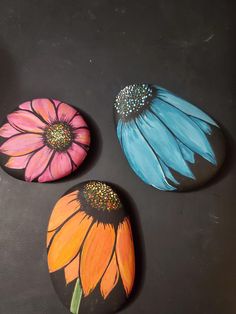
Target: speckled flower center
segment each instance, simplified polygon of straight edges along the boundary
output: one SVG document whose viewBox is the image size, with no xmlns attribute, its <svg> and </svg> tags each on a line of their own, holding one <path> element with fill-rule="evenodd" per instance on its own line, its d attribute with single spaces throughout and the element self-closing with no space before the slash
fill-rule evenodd
<svg viewBox="0 0 236 314">
<path fill-rule="evenodd" d="M 45 131 L 45 137 L 47 145 L 52 148 L 56 150 L 64 150 L 70 146 L 72 139 L 72 134 L 70 126 L 64 123 L 55 123 L 47 128 Z"/>
<path fill-rule="evenodd" d="M 91 207 L 97 209 L 97 210 L 108 211 L 116 210 L 120 208 L 121 204 L 118 195 L 107 185 L 103 183 L 100 182 L 94 181 L 88 183 L 84 186 L 83 193 L 85 198 Z"/>
<path fill-rule="evenodd" d="M 147 104 L 148 98 L 152 97 L 153 92 L 152 87 L 148 84 L 136 84 L 127 86 L 123 89 L 122 89 L 116 98 L 114 106 L 118 115 L 125 120 L 134 114 L 140 112 L 144 107 Z"/>
</svg>

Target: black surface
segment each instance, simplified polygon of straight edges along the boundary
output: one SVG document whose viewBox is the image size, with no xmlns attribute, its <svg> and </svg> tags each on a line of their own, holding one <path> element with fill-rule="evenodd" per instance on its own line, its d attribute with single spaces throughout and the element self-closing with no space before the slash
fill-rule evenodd
<svg viewBox="0 0 236 314">
<path fill-rule="evenodd" d="M 66 312 L 53 290 L 47 270 L 45 242 L 46 229 L 51 210 L 57 198 L 72 186 L 87 179 L 100 179 L 120 186 L 128 193 L 134 214 L 138 218 L 143 254 L 140 258 L 143 270 L 142 282 L 133 301 L 122 313 L 199 314 L 234 314 L 236 310 L 236 263 L 235 200 L 234 195 L 235 173 L 234 160 L 235 120 L 235 90 L 233 74 L 235 63 L 233 20 L 235 9 L 232 1 L 164 1 L 112 1 L 81 1 L 77 0 L 51 1 L 22 1 L 0 0 L 0 101 L 2 117 L 14 109 L 17 104 L 34 97 L 50 97 L 65 100 L 86 112 L 98 132 L 96 149 L 81 172 L 59 183 L 45 184 L 30 184 L 14 179 L 1 170 L 0 221 L 0 314 L 62 314 Z M 112 106 L 114 98 L 121 88 L 128 84 L 143 81 L 154 82 L 194 102 L 223 125 L 228 142 L 228 159 L 218 178 L 204 189 L 187 193 L 166 193 L 158 191 L 142 183 L 129 167 L 116 138 L 112 115 Z"/>
</svg>

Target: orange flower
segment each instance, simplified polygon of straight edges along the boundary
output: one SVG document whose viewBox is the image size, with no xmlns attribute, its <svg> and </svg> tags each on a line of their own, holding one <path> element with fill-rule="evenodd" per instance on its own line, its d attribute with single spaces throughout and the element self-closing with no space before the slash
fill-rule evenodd
<svg viewBox="0 0 236 314">
<path fill-rule="evenodd" d="M 67 284 L 79 277 L 84 296 L 88 296 L 99 284 L 102 297 L 106 299 L 118 282 L 119 278 L 121 278 L 127 297 L 129 295 L 133 287 L 135 272 L 135 262 L 134 247 L 131 227 L 129 219 L 125 214 L 117 194 L 106 184 L 96 181 L 91 181 L 83 184 L 76 190 L 62 197 L 57 203 L 54 208 L 49 222 L 47 239 L 48 253 L 48 261 L 49 271 L 52 273 L 64 268 L 65 279 Z"/>
</svg>

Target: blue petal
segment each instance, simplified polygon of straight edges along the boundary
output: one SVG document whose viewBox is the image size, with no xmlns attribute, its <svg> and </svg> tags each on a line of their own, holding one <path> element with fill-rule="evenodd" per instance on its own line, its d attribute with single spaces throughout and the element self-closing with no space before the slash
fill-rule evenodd
<svg viewBox="0 0 236 314">
<path fill-rule="evenodd" d="M 120 119 L 117 124 L 117 134 L 121 147 L 122 145 L 122 131 L 123 123 Z"/>
<path fill-rule="evenodd" d="M 219 127 L 215 121 L 209 116 L 197 107 L 181 98 L 177 96 L 163 88 L 158 86 L 156 86 L 158 95 L 159 98 L 165 101 L 179 109 L 188 115 L 198 118 L 217 127 Z"/>
<path fill-rule="evenodd" d="M 119 121 L 117 127 L 117 134 L 119 138 L 122 147 L 128 161 L 130 165 L 136 174 L 145 182 L 159 189 L 164 190 L 175 190 L 176 188 L 170 185 L 166 179 L 164 173 L 157 157 L 146 141 L 141 134 L 139 130 L 136 125 L 135 120 L 131 120 L 130 122 L 125 122 Z"/>
<path fill-rule="evenodd" d="M 151 109 L 157 116 L 181 142 L 194 152 L 198 153 L 200 155 L 207 160 L 213 164 L 217 164 L 216 163 L 215 155 L 207 138 L 203 131 L 199 127 L 191 118 L 181 111 L 173 106 L 165 102 L 158 98 L 155 98 L 152 103 Z"/>
<path fill-rule="evenodd" d="M 182 153 L 185 160 L 190 162 L 191 163 L 195 164 L 193 163 L 195 163 L 194 152 L 192 151 L 181 142 L 178 140 L 177 140 Z"/>
<path fill-rule="evenodd" d="M 206 134 L 211 135 L 212 131 L 210 125 L 203 121 L 204 120 L 200 120 L 197 118 L 191 117 L 192 120 L 203 130 Z"/>
<path fill-rule="evenodd" d="M 159 120 L 157 116 L 150 111 L 146 110 L 143 114 L 141 114 L 137 120 L 137 125 L 146 140 L 150 145 L 158 156 L 165 164 L 181 174 L 191 178 L 195 178 L 188 166 L 184 159 L 179 147 L 178 143 L 177 143 L 175 138 L 165 125 Z"/>
<path fill-rule="evenodd" d="M 166 177 L 170 180 L 177 185 L 180 183 L 175 179 L 170 170 L 162 161 L 163 160 L 159 160 L 159 161 L 164 172 Z"/>
</svg>

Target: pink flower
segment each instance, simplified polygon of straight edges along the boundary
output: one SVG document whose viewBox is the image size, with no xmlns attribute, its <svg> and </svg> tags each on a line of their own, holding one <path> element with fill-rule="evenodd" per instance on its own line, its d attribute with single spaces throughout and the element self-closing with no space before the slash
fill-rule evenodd
<svg viewBox="0 0 236 314">
<path fill-rule="evenodd" d="M 90 133 L 87 125 L 83 118 L 75 108 L 65 103 L 55 100 L 45 99 L 36 99 L 26 102 L 20 105 L 18 110 L 12 113 L 7 116 L 8 122 L 0 128 L 0 136 L 7 139 L 0 147 L 0 152 L 10 157 L 5 165 L 6 167 L 16 169 L 24 169 L 25 181 L 31 181 L 35 180 L 41 182 L 53 181 L 68 175 L 79 167 L 85 158 L 90 144 Z"/>
</svg>

